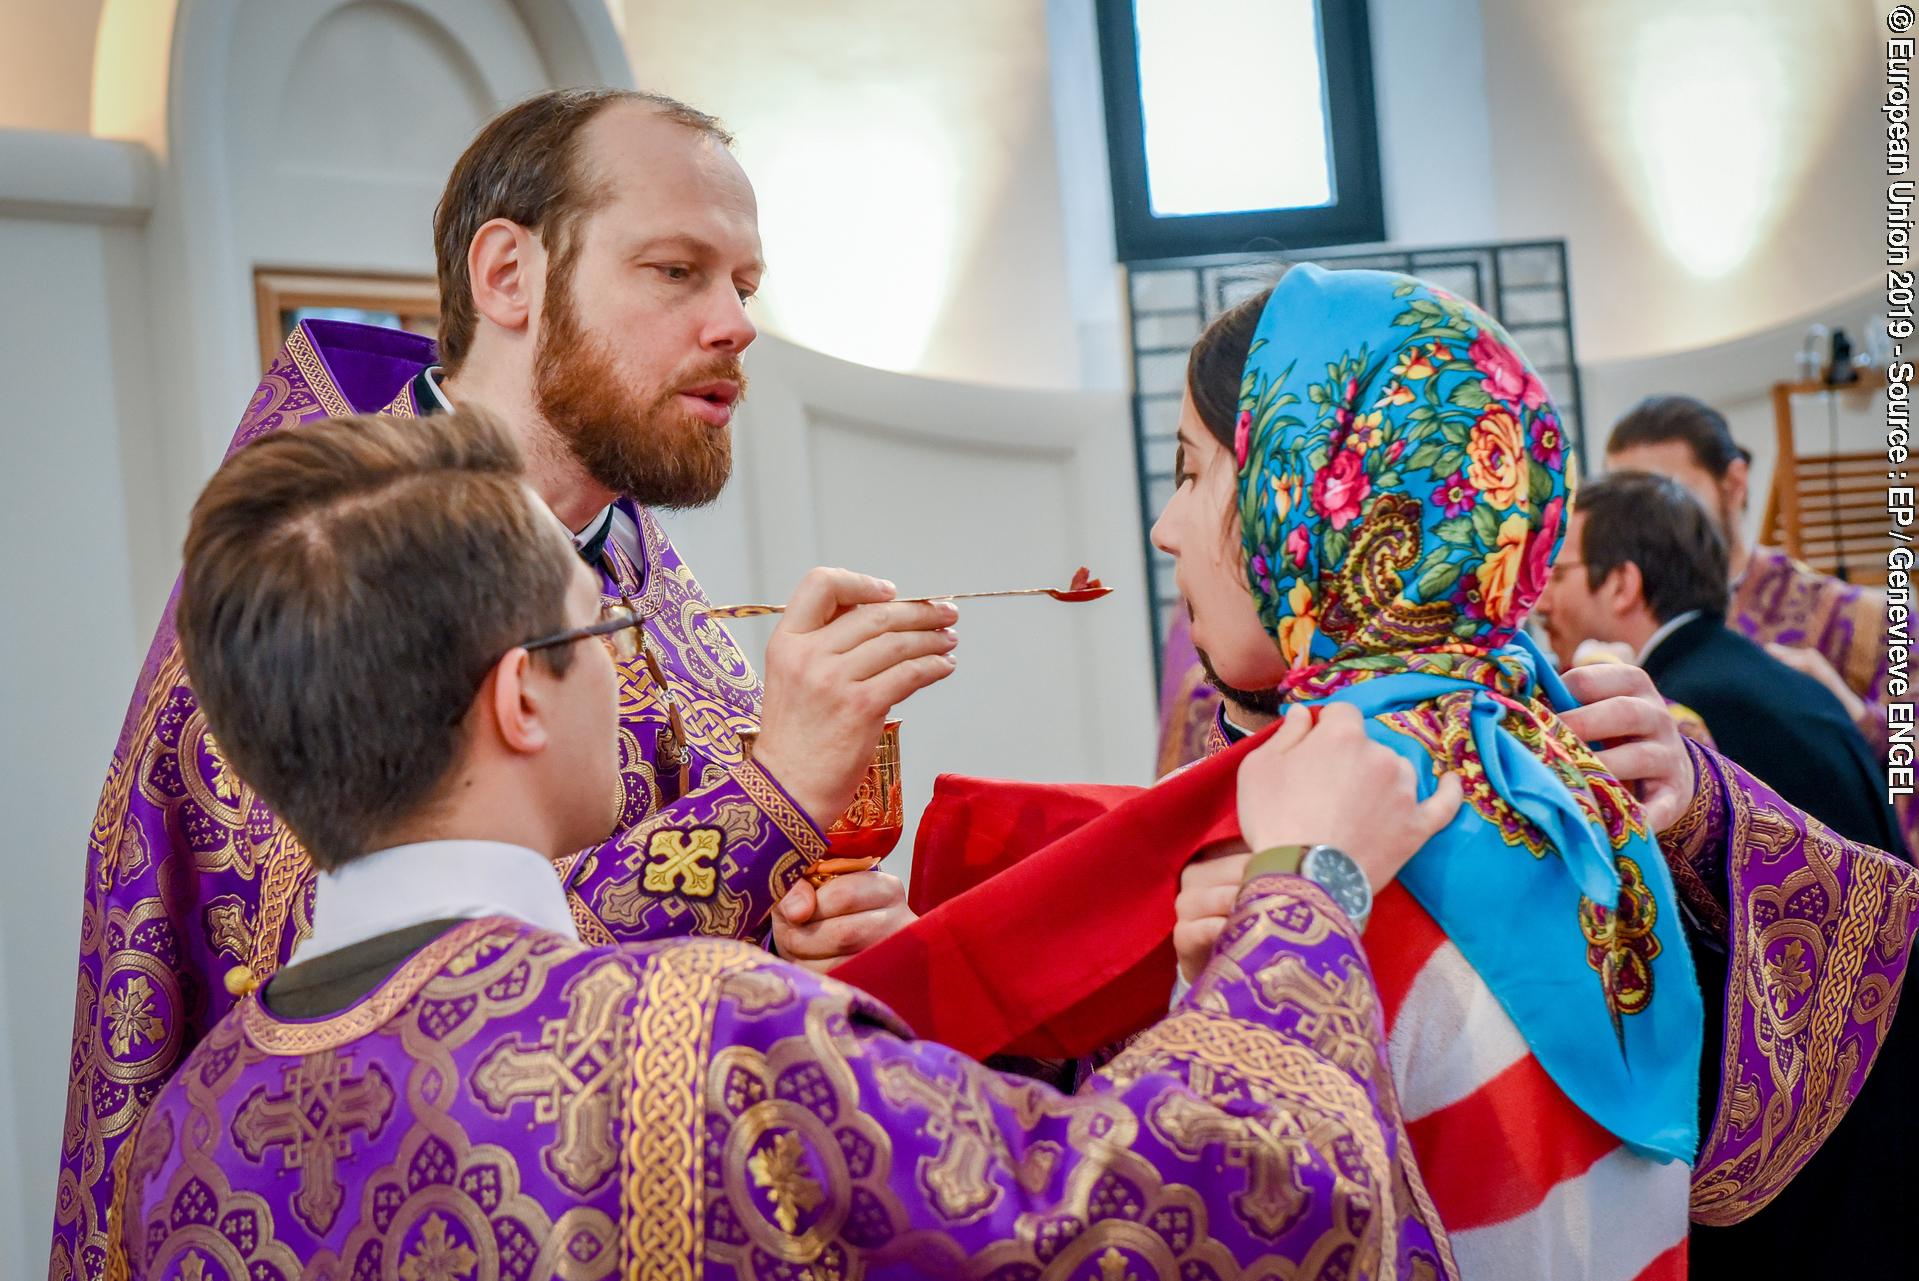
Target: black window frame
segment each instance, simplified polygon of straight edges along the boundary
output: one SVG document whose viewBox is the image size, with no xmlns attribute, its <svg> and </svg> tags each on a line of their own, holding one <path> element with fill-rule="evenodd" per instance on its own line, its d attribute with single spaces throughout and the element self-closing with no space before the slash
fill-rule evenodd
<svg viewBox="0 0 1919 1281">
<path fill-rule="evenodd" d="M 1123 264 L 1210 255 L 1384 242 L 1385 232 L 1367 0 L 1315 0 L 1319 10 L 1335 198 L 1325 207 L 1164 216 L 1153 214 L 1148 186 L 1134 0 L 1096 0 L 1117 255 Z M 1259 74 L 1256 58 L 1249 67 L 1239 51 L 1221 51 L 1221 74 Z"/>
</svg>

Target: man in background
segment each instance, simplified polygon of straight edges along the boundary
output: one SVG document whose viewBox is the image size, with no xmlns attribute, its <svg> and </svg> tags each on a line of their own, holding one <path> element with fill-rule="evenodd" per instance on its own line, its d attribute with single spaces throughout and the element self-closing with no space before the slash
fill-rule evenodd
<svg viewBox="0 0 1919 1281">
<path fill-rule="evenodd" d="M 1697 399 L 1674 394 L 1648 397 L 1618 421 L 1609 437 L 1606 454 L 1607 469 L 1651 472 L 1673 478 L 1699 499 L 1713 518 L 1726 544 L 1730 598 L 1726 611 L 1726 626 L 1762 645 L 1779 661 L 1814 679 L 1834 695 L 1882 764 L 1889 748 L 1884 693 L 1887 668 L 1886 602 L 1882 593 L 1816 571 L 1778 548 L 1752 544 L 1745 533 L 1750 487 L 1750 453 L 1734 441 L 1724 416 Z M 1910 849 L 1919 837 L 1919 808 L 1903 797 L 1898 806 L 1902 841 Z"/>
<path fill-rule="evenodd" d="M 1850 839 L 1894 851 L 1903 849 L 1893 817 L 1877 785 L 1877 765 L 1863 738 L 1835 696 L 1817 679 L 1796 670 L 1726 625 L 1727 552 L 1714 519 L 1686 489 L 1666 477 L 1640 472 L 1618 472 L 1581 486 L 1569 527 L 1565 553 L 1553 568 L 1538 613 L 1562 665 L 1585 640 L 1625 643 L 1663 695 L 1700 715 L 1720 752 L 1771 784 L 1784 796 Z"/>
</svg>

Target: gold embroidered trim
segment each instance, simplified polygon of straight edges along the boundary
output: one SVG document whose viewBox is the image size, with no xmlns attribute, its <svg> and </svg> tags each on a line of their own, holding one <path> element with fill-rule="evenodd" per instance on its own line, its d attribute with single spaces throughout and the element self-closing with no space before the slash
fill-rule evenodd
<svg viewBox="0 0 1919 1281">
<path fill-rule="evenodd" d="M 1731 788 L 1731 857 L 1776 859 L 1792 839 L 1800 840 L 1807 869 L 1797 876 L 1837 889 L 1830 861 L 1849 860 L 1853 881 L 1841 904 L 1828 908 L 1825 924 L 1837 919 L 1831 945 L 1813 961 L 1818 971 L 1803 1040 L 1798 1048 L 1779 1044 L 1788 1034 L 1758 1038 L 1772 1086 L 1790 1113 L 1786 1118 L 1766 1115 L 1753 1137 L 1718 1166 L 1695 1173 L 1691 1211 L 1692 1221 L 1720 1226 L 1739 1222 L 1771 1203 L 1842 1118 L 1852 1098 L 1847 1088 L 1854 1065 L 1841 1057 L 1841 1037 L 1888 897 L 1887 865 L 1877 859 L 1855 857 L 1847 844 L 1810 818 L 1800 834 L 1777 811 L 1756 809 L 1743 789 Z M 1752 1126 L 1752 1087 L 1728 1072 L 1737 1070 L 1745 1028 L 1776 1021 L 1758 1002 L 1765 998 L 1766 931 L 1755 921 L 1732 868 L 1733 924 L 1720 1093 L 1712 1130 L 1700 1150 L 1710 1151 L 1727 1142 L 1731 1128 Z M 1790 1108 L 1790 1095 L 1796 1084 L 1802 1093 L 1800 1107 Z M 1786 1058 L 1803 1053 L 1801 1063 L 1780 1062 L 1781 1050 Z"/>
<path fill-rule="evenodd" d="M 148 1110 L 125 1137 L 111 1164 L 109 1177 L 112 1187 L 106 1218 L 106 1254 L 103 1272 L 103 1281 L 131 1281 L 131 1265 L 127 1249 L 129 1229 L 128 1216 L 132 1195 L 130 1174 L 134 1156 Z"/>
<path fill-rule="evenodd" d="M 293 360 L 326 413 L 334 417 L 352 416 L 352 408 L 340 392 L 301 326 L 295 326 L 286 343 L 285 350 Z"/>
<path fill-rule="evenodd" d="M 97 809 L 92 836 L 100 851 L 100 862 L 97 870 L 96 887 L 103 895 L 112 889 L 120 855 L 119 842 L 113 835 L 124 828 L 132 791 L 140 772 L 146 748 L 153 740 L 161 712 L 171 700 L 175 687 L 185 679 L 184 661 L 175 641 L 155 672 L 135 733 L 128 741 L 128 754 L 124 762 L 116 760 L 112 766 Z"/>
<path fill-rule="evenodd" d="M 452 928 L 410 958 L 361 1003 L 340 1014 L 316 1021 L 289 1021 L 279 1019 L 266 1010 L 256 993 L 236 1005 L 243 1033 L 250 1043 L 269 1054 L 302 1055 L 333 1049 L 372 1033 L 391 1019 L 403 1007 L 465 947 L 490 934 L 512 928 L 507 919 L 498 916 L 467 921 Z"/>
<path fill-rule="evenodd" d="M 713 1022 L 724 980 L 730 974 L 765 962 L 764 954 L 733 940 L 688 940 L 661 948 L 651 954 L 636 1008 L 632 1084 L 627 1100 L 622 1203 L 627 1249 L 625 1274 L 629 1281 L 698 1278 L 702 1272 L 704 1248 L 705 1144 L 705 1091 Z"/>
<path fill-rule="evenodd" d="M 778 826 L 805 862 L 810 864 L 824 857 L 827 849 L 824 836 L 808 817 L 749 757 L 728 767 L 750 800 Z M 776 898 L 781 888 L 776 886 Z"/>
</svg>

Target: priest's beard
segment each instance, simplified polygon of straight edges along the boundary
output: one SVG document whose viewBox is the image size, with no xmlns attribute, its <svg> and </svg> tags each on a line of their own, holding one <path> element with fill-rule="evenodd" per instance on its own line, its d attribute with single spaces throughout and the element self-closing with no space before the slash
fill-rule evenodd
<svg viewBox="0 0 1919 1281">
<path fill-rule="evenodd" d="M 689 365 L 670 376 L 662 387 L 645 398 L 626 384 L 605 338 L 584 331 L 571 294 L 571 265 L 560 261 L 549 275 L 545 321 L 536 355 L 535 396 L 541 414 L 597 484 L 653 508 L 693 508 L 713 502 L 723 490 L 731 472 L 731 427 L 714 427 L 680 405 L 677 390 L 725 379 L 738 383 L 744 392 L 745 378 L 737 356 L 718 356 Z"/>
<path fill-rule="evenodd" d="M 1216 673 L 1205 650 L 1195 648 L 1207 680 L 1229 702 L 1254 713 L 1270 717 L 1279 715 L 1282 705 L 1282 697 L 1278 689 L 1270 688 L 1259 691 L 1241 690 L 1224 682 Z"/>
</svg>

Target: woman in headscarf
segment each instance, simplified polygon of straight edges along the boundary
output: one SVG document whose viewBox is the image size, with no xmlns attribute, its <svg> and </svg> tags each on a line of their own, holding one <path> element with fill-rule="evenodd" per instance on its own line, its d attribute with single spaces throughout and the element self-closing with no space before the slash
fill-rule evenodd
<svg viewBox="0 0 1919 1281">
<path fill-rule="evenodd" d="M 1671 877 L 1632 794 L 1554 714 L 1572 701 L 1520 628 L 1555 559 L 1568 501 L 1563 428 L 1543 385 L 1502 329 L 1471 305 L 1409 277 L 1305 266 L 1216 323 L 1194 356 L 1173 499 L 1155 529 L 1155 542 L 1174 557 L 1196 644 L 1241 704 L 1352 702 L 1369 717 L 1369 735 L 1403 755 L 1427 788 L 1451 773 L 1465 786 L 1467 806 L 1380 894 L 1367 944 L 1386 999 L 1394 1075 L 1414 1145 L 1465 1277 L 1622 1277 L 1682 1275 L 1702 1014 Z"/>
</svg>

